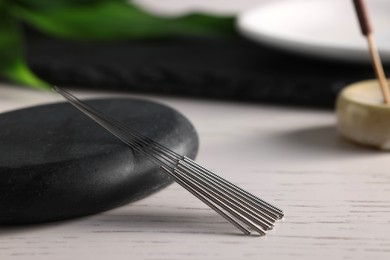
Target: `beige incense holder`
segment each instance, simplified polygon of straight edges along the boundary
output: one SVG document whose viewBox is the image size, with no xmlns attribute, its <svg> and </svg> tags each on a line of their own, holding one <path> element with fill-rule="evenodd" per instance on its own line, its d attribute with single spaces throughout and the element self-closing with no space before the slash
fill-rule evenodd
<svg viewBox="0 0 390 260">
<path fill-rule="evenodd" d="M 360 144 L 386 150 L 390 150 L 390 105 L 385 105 L 383 102 L 383 98 L 378 81 L 376 80 L 368 80 L 355 83 L 346 87 L 338 96 L 336 107 L 338 131 L 346 138 Z"/>
</svg>

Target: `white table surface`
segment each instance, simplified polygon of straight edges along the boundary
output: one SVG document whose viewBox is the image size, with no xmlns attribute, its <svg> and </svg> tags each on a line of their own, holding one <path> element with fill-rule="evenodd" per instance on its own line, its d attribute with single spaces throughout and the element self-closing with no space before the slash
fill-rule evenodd
<svg viewBox="0 0 390 260">
<path fill-rule="evenodd" d="M 342 140 L 335 131 L 335 115 L 329 111 L 213 101 L 149 96 L 145 98 L 159 101 L 177 109 L 189 118 L 198 130 L 201 144 L 197 161 L 252 192 L 284 209 L 287 216 L 277 226 L 264 237 L 244 237 L 230 224 L 176 184 L 146 199 L 103 213 L 67 221 L 36 225 L 6 227 L 0 226 L 0 260 L 17 259 L 179 259 L 382 259 L 390 259 L 390 154 L 360 147 Z M 3 85 L 0 88 L 0 112 L 33 105 L 63 100 L 54 94 Z M 125 95 L 73 91 L 81 97 L 95 97 Z"/>
</svg>

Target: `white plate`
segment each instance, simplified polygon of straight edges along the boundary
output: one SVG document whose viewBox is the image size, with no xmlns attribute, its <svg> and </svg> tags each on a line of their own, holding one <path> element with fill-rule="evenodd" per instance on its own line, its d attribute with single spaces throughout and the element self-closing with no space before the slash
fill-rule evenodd
<svg viewBox="0 0 390 260">
<path fill-rule="evenodd" d="M 267 3 L 257 8 L 244 12 L 238 16 L 237 25 L 240 32 L 249 38 L 268 45 L 303 54 L 327 58 L 349 61 L 370 62 L 367 43 L 360 30 L 354 8 L 351 0 L 280 0 Z M 366 2 L 373 29 L 373 35 L 375 39 L 383 61 L 390 62 L 390 0 L 367 0 Z"/>
</svg>

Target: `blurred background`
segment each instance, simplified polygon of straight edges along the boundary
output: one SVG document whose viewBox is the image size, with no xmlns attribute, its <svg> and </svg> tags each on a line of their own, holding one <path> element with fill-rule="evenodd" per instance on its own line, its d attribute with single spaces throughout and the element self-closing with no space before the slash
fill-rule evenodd
<svg viewBox="0 0 390 260">
<path fill-rule="evenodd" d="M 164 14 L 178 14 L 187 12 L 191 12 L 195 10 L 215 13 L 224 14 L 231 14 L 233 15 L 249 9 L 254 8 L 260 4 L 274 1 L 272 0 L 244 0 L 240 1 L 226 0 L 181 0 L 164 0 L 160 1 L 156 0 L 137 0 L 132 2 L 147 9 L 153 12 Z"/>
<path fill-rule="evenodd" d="M 336 96 L 343 87 L 352 82 L 374 77 L 370 63 L 353 60 L 354 53 L 338 61 L 337 56 L 343 57 L 344 46 L 336 53 L 332 42 L 327 45 L 309 41 L 312 39 L 297 38 L 302 42 L 286 41 L 280 34 L 277 42 L 268 35 L 284 26 L 289 37 L 294 37 L 294 32 L 300 31 L 289 20 L 292 16 L 285 11 L 297 12 L 290 7 L 304 5 L 308 10 L 323 13 L 327 11 L 308 4 L 312 2 L 329 3 L 329 17 L 335 20 L 323 21 L 336 29 L 344 24 L 336 14 L 343 13 L 334 3 L 346 3 L 351 1 L 297 0 L 273 0 L 210 1 L 138 0 L 134 1 L 114 0 L 61 0 L 57 1 L 41 0 L 16 0 L 0 2 L 0 81 L 47 90 L 51 85 L 69 86 L 87 89 L 119 90 L 134 93 L 143 93 L 278 104 L 328 108 L 333 108 Z M 256 34 L 256 28 L 237 27 L 237 22 L 240 17 L 262 8 L 263 17 L 267 16 L 267 10 L 282 10 L 271 15 L 272 22 L 260 22 L 262 34 Z M 313 34 L 330 38 L 325 32 L 327 28 L 315 27 L 317 16 L 315 12 L 310 16 L 296 14 L 294 19 L 301 22 L 296 25 L 310 24 L 313 19 Z M 348 16 L 344 20 L 353 24 L 356 38 L 360 37 L 356 21 Z M 344 34 L 339 32 L 334 38 L 343 40 Z M 311 50 L 311 55 L 302 55 L 306 50 Z M 386 64 L 385 69 L 388 74 L 390 67 Z M 291 46 L 301 51 L 291 51 Z M 384 1 L 376 0 L 371 2 L 384 3 Z M 326 58 L 328 52 L 332 58 Z M 322 57 L 315 57 L 316 52 Z"/>
</svg>

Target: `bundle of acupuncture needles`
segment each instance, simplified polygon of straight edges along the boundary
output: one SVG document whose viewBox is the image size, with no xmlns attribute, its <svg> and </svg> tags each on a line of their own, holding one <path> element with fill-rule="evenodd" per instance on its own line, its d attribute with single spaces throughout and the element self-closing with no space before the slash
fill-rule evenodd
<svg viewBox="0 0 390 260">
<path fill-rule="evenodd" d="M 108 116 L 84 103 L 68 92 L 58 87 L 54 87 L 53 90 L 61 95 L 75 107 L 125 143 L 134 151 L 146 157 L 159 166 L 161 170 L 167 174 L 183 187 L 239 229 L 246 235 L 250 235 L 252 230 L 256 231 L 259 235 L 265 235 L 267 230 L 272 229 L 275 221 L 283 217 L 283 212 L 278 208 L 264 201 L 201 166 L 194 161 L 184 156 L 182 156 L 150 139 L 139 132 Z"/>
</svg>

